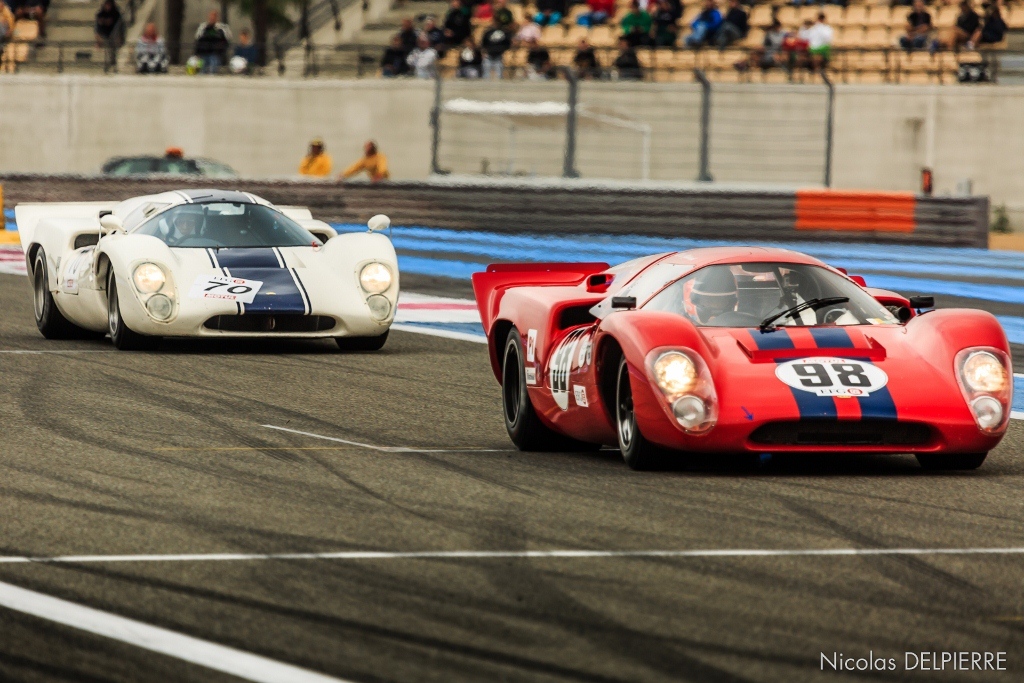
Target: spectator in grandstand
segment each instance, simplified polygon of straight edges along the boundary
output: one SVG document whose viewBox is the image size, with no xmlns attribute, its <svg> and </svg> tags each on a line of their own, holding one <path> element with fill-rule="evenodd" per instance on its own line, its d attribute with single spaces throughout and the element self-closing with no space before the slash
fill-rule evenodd
<svg viewBox="0 0 1024 683">
<path fill-rule="evenodd" d="M 526 62 L 526 75 L 529 80 L 547 80 L 554 79 L 556 75 L 555 67 L 551 60 L 549 51 L 535 39 L 530 38 L 526 44 L 528 50 Z"/>
<path fill-rule="evenodd" d="M 617 71 L 619 80 L 639 80 L 643 78 L 642 69 L 636 52 L 634 47 L 626 37 L 620 37 L 619 42 L 619 48 L 620 52 L 613 64 Z"/>
<path fill-rule="evenodd" d="M 630 12 L 625 15 L 621 22 L 622 35 L 632 46 L 647 45 L 653 42 L 651 38 L 652 20 L 651 15 L 641 7 L 639 0 L 632 0 Z"/>
<path fill-rule="evenodd" d="M 407 57 L 407 62 L 413 71 L 413 75 L 417 78 L 426 79 L 434 78 L 437 73 L 438 52 L 431 46 L 429 38 L 425 34 L 421 34 L 418 39 L 417 47 L 412 50 Z"/>
<path fill-rule="evenodd" d="M 495 77 L 499 79 L 503 78 L 504 64 L 504 55 L 511 47 L 512 35 L 509 28 L 498 23 L 496 17 L 489 29 L 483 34 L 481 47 L 483 52 L 482 69 L 482 78 L 489 79 Z"/>
<path fill-rule="evenodd" d="M 801 34 L 807 42 L 811 68 L 820 70 L 829 62 L 831 46 L 834 38 L 834 31 L 827 21 L 824 13 L 818 13 L 817 22 Z"/>
<path fill-rule="evenodd" d="M 585 38 L 580 40 L 573 61 L 577 73 L 577 77 L 581 79 L 600 78 L 603 73 L 597 59 L 593 48 Z"/>
<path fill-rule="evenodd" d="M 734 65 L 738 71 L 746 71 L 756 65 L 763 71 L 782 65 L 782 56 L 783 46 L 789 34 L 783 29 L 779 20 L 774 16 L 771 25 L 766 29 L 762 47 L 752 51 L 748 58 L 738 62 Z"/>
<path fill-rule="evenodd" d="M 577 19 L 577 24 L 583 26 L 589 27 L 604 24 L 615 14 L 615 0 L 585 0 L 590 12 L 580 15 Z"/>
<path fill-rule="evenodd" d="M 245 72 L 250 73 L 259 63 L 259 59 L 258 48 L 253 42 L 251 31 L 247 28 L 242 28 L 239 33 L 239 39 L 233 51 L 233 56 L 245 59 L 247 67 Z"/>
<path fill-rule="evenodd" d="M 542 29 L 537 23 L 530 21 L 525 23 L 520 27 L 513 40 L 513 45 L 522 46 L 528 45 L 530 41 L 540 41 L 542 34 Z"/>
<path fill-rule="evenodd" d="M 330 156 L 325 151 L 324 141 L 318 137 L 313 139 L 310 143 L 308 154 L 302 160 L 299 167 L 299 174 L 303 176 L 310 177 L 324 178 L 330 175 L 332 168 L 332 161 Z"/>
<path fill-rule="evenodd" d="M 371 140 L 364 144 L 364 156 L 357 160 L 342 172 L 338 179 L 344 180 L 364 171 L 370 176 L 371 182 L 375 183 L 390 178 L 387 160 L 384 154 L 379 151 L 375 142 Z"/>
<path fill-rule="evenodd" d="M 1008 28 L 1002 17 L 998 4 L 994 1 L 984 5 L 984 21 L 978 41 L 980 45 L 990 45 L 1000 43 L 1004 40 Z"/>
<path fill-rule="evenodd" d="M 7 5 L 1 0 L 0 1 L 0 53 L 2 53 L 5 45 L 11 37 L 14 27 L 16 21 L 13 13 Z"/>
<path fill-rule="evenodd" d="M 686 47 L 697 48 L 713 42 L 722 22 L 722 17 L 716 5 L 715 0 L 705 0 L 702 10 L 691 23 L 691 33 L 685 39 Z"/>
<path fill-rule="evenodd" d="M 660 0 L 652 14 L 653 32 L 654 46 L 674 46 L 678 38 L 677 16 L 669 0 Z"/>
<path fill-rule="evenodd" d="M 960 11 L 955 24 L 946 34 L 945 39 L 939 43 L 952 50 L 958 50 L 964 46 L 968 49 L 973 49 L 980 39 L 981 31 L 981 19 L 973 8 L 971 0 L 963 0 L 960 4 Z M 934 48 L 940 45 L 933 45 Z"/>
<path fill-rule="evenodd" d="M 443 28 L 446 43 L 451 46 L 461 45 L 472 32 L 471 21 L 471 11 L 468 7 L 464 6 L 461 0 L 452 0 L 450 7 L 446 15 Z"/>
<path fill-rule="evenodd" d="M 207 21 L 199 26 L 195 35 L 195 41 L 194 54 L 203 60 L 203 72 L 209 74 L 217 73 L 221 66 L 226 62 L 232 36 L 230 29 L 227 25 L 219 21 L 219 14 L 217 10 L 210 10 Z"/>
<path fill-rule="evenodd" d="M 534 16 L 534 21 L 541 26 L 546 26 L 555 25 L 559 23 L 566 12 L 566 4 L 565 0 L 537 0 L 537 12 Z"/>
<path fill-rule="evenodd" d="M 95 15 L 95 35 L 97 47 L 111 47 L 115 49 L 123 45 L 124 25 L 121 13 L 113 0 L 105 0 Z"/>
<path fill-rule="evenodd" d="M 400 36 L 396 34 L 391 37 L 388 48 L 387 46 L 380 63 L 383 76 L 388 78 L 407 75 L 409 71 L 409 66 L 407 62 L 408 52 L 404 49 Z"/>
<path fill-rule="evenodd" d="M 437 26 L 435 18 L 429 15 L 425 20 L 421 31 L 421 35 L 427 38 L 431 47 L 437 51 L 439 57 L 443 57 L 445 50 L 445 43 L 443 30 Z"/>
<path fill-rule="evenodd" d="M 508 8 L 505 0 L 493 0 L 489 3 L 485 2 L 477 5 L 474 15 L 476 19 L 493 22 L 505 28 L 514 27 L 514 16 Z"/>
<path fill-rule="evenodd" d="M 747 12 L 741 6 L 739 0 L 729 0 L 727 12 L 715 36 L 716 44 L 722 49 L 731 44 L 746 37 L 749 32 L 749 20 Z"/>
<path fill-rule="evenodd" d="M 168 57 L 163 39 L 159 37 L 155 23 L 148 22 L 135 46 L 135 56 L 136 72 L 140 74 L 152 74 L 167 73 Z"/>
<path fill-rule="evenodd" d="M 905 34 L 899 38 L 899 43 L 902 48 L 909 51 L 926 47 L 929 35 L 932 29 L 932 15 L 926 8 L 923 0 L 914 0 L 911 12 L 907 16 L 905 27 Z"/>
<path fill-rule="evenodd" d="M 406 55 L 416 48 L 418 40 L 418 33 L 415 28 L 412 19 L 408 18 L 402 19 L 400 29 L 398 35 L 400 39 L 402 48 L 405 51 Z"/>
<path fill-rule="evenodd" d="M 45 41 L 46 33 L 46 16 L 49 4 L 49 0 L 13 0 L 8 7 L 14 16 L 16 24 L 19 20 L 32 21 L 36 22 L 38 29 L 38 38 Z M 12 33 L 14 30 L 12 23 Z M 4 1 L 0 0 L 0 4 Z"/>
<path fill-rule="evenodd" d="M 459 54 L 459 63 L 457 72 L 457 76 L 461 78 L 480 78 L 482 70 L 482 54 L 479 48 L 478 48 L 472 35 L 468 35 L 461 46 Z"/>
</svg>

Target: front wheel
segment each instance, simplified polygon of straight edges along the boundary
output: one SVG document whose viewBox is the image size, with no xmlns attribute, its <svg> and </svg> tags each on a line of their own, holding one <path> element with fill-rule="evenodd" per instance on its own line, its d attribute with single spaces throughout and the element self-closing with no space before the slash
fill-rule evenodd
<svg viewBox="0 0 1024 683">
<path fill-rule="evenodd" d="M 643 436 L 637 424 L 630 381 L 628 364 L 624 355 L 619 362 L 616 395 L 616 421 L 619 446 L 626 464 L 633 470 L 650 470 L 662 468 L 664 464 L 664 455 L 661 449 L 650 442 Z"/>
<path fill-rule="evenodd" d="M 980 453 L 941 454 L 917 454 L 916 457 L 922 468 L 935 471 L 948 470 L 974 470 L 980 468 L 987 456 L 987 452 Z"/>
<path fill-rule="evenodd" d="M 376 351 L 381 349 L 387 341 L 390 329 L 381 335 L 374 337 L 338 337 L 334 339 L 341 350 L 350 351 Z"/>
<path fill-rule="evenodd" d="M 139 334 L 131 330 L 124 322 L 121 316 L 115 275 L 112 265 L 108 272 L 107 287 L 108 309 L 108 328 L 112 344 L 119 350 L 146 350 L 155 348 L 159 341 L 159 337 L 151 337 Z"/>
</svg>

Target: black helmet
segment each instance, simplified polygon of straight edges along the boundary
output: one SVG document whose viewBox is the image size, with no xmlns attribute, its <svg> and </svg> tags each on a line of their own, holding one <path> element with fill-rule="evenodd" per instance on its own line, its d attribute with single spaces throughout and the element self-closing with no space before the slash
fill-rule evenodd
<svg viewBox="0 0 1024 683">
<path fill-rule="evenodd" d="M 700 322 L 709 322 L 712 318 L 726 312 L 735 310 L 738 302 L 738 295 L 735 279 L 729 267 L 724 266 L 710 266 L 696 276 L 690 295 L 691 302 L 695 305 Z"/>
</svg>

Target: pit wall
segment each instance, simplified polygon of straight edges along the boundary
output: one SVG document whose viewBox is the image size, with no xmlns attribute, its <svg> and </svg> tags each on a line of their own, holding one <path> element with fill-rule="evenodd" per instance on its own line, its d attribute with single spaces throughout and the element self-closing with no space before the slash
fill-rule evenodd
<svg viewBox="0 0 1024 683">
<path fill-rule="evenodd" d="M 399 181 L 375 185 L 353 183 L 342 186 L 333 182 L 244 181 L 217 182 L 217 187 L 249 191 L 279 205 L 307 206 L 319 220 L 360 224 L 376 213 L 388 213 L 395 225 L 509 232 L 553 232 L 563 234 L 623 234 L 717 240 L 784 241 L 805 240 L 858 241 L 987 247 L 988 199 L 983 197 L 951 198 L 921 197 L 914 194 L 817 190 L 783 191 L 753 190 L 710 190 L 702 188 L 634 186 L 624 183 L 589 183 L 582 181 L 487 180 L 450 178 L 424 181 Z M 91 177 L 0 175 L 9 207 L 21 202 L 115 200 L 186 187 L 202 187 L 209 182 L 168 179 L 131 180 Z"/>
<path fill-rule="evenodd" d="M 184 148 L 187 154 L 212 158 L 231 164 L 245 177 L 292 177 L 311 137 L 324 136 L 337 171 L 359 155 L 362 142 L 373 137 L 388 156 L 394 179 L 426 179 L 430 166 L 430 112 L 433 102 L 433 83 L 420 81 L 255 79 L 223 77 L 46 76 L 22 75 L 0 78 L 0 172 L 91 173 L 110 156 L 159 152 L 170 145 Z M 838 85 L 836 99 L 833 174 L 833 187 L 912 192 L 919 188 L 921 167 L 933 168 L 936 195 L 952 194 L 961 180 L 972 180 L 974 193 L 990 197 L 992 206 L 1006 204 L 1013 228 L 1024 230 L 1024 199 L 1019 178 L 1019 159 L 1024 158 L 1024 86 L 878 86 Z M 786 109 L 795 88 L 750 84 L 748 98 L 730 85 L 730 115 L 753 120 L 767 108 Z M 751 168 L 763 168 L 764 153 L 751 141 Z M 692 138 L 694 123 L 681 113 L 678 134 Z M 771 177 L 725 178 L 719 180 L 774 181 Z M 526 94 L 535 84 L 523 82 L 513 86 Z M 785 151 L 771 153 L 783 167 Z M 818 92 L 822 86 L 805 86 Z"/>
</svg>

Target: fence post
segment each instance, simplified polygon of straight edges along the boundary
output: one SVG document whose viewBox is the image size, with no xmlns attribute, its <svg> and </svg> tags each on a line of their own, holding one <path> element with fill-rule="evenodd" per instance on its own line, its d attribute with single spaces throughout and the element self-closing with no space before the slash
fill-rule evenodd
<svg viewBox="0 0 1024 683">
<path fill-rule="evenodd" d="M 440 69 L 435 75 L 435 81 L 434 104 L 430 116 L 430 123 L 432 130 L 431 153 L 431 174 L 440 174 L 440 170 L 438 161 L 440 134 L 440 113 L 442 101 L 442 83 Z"/>
<path fill-rule="evenodd" d="M 834 109 L 835 89 L 834 85 L 823 69 L 821 75 L 824 82 L 828 89 L 825 140 L 825 157 L 824 180 L 824 187 L 830 188 L 832 183 L 833 130 L 834 122 Z"/>
<path fill-rule="evenodd" d="M 566 138 L 563 166 L 563 178 L 576 178 L 580 176 L 576 166 L 577 139 L 578 80 L 571 68 L 561 66 L 560 70 L 568 82 L 568 104 Z"/>
<path fill-rule="evenodd" d="M 694 76 L 702 84 L 702 95 L 700 129 L 700 151 L 698 181 L 707 182 L 714 181 L 709 169 L 709 156 L 710 118 L 711 100 L 711 84 L 703 70 L 694 68 Z"/>
</svg>

